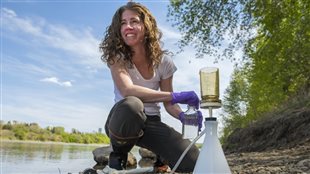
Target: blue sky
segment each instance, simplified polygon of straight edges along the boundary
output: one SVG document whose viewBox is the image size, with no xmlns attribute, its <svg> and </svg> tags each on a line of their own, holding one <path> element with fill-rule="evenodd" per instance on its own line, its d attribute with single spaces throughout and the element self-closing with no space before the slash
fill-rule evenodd
<svg viewBox="0 0 310 174">
<path fill-rule="evenodd" d="M 41 127 L 52 126 L 64 126 L 67 132 L 74 128 L 84 132 L 93 132 L 103 127 L 109 111 L 113 104 L 113 84 L 109 70 L 105 64 L 100 60 L 100 53 L 98 47 L 106 28 L 110 23 L 113 15 L 117 8 L 128 1 L 85 1 L 81 0 L 77 1 L 39 1 L 21 1 L 14 0 L 10 1 L 1 1 L 1 90 L 1 121 L 15 120 L 29 123 L 34 122 L 39 123 Z M 182 53 L 177 55 L 173 58 L 178 70 L 174 76 L 174 91 L 181 91 L 194 90 L 200 96 L 199 77 L 199 69 L 206 67 L 218 67 L 220 71 L 220 83 L 221 99 L 225 89 L 228 85 L 233 68 L 233 63 L 229 61 L 221 61 L 215 64 L 213 58 L 207 56 L 203 59 L 194 58 L 195 50 L 189 47 Z M 137 1 L 148 7 L 157 20 L 159 27 L 163 33 L 164 48 L 173 52 L 177 51 L 176 43 L 181 35 L 166 19 L 168 1 Z M 162 117 L 163 121 L 181 131 L 181 123 L 167 114 L 162 107 Z M 217 116 L 221 109 L 214 111 L 214 116 Z M 204 116 L 208 116 L 206 110 L 202 110 Z M 185 110 L 187 106 L 181 106 Z"/>
</svg>

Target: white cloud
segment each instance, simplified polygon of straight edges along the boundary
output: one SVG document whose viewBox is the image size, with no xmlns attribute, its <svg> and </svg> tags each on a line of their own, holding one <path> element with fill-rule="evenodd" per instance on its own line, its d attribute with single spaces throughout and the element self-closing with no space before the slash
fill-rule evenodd
<svg viewBox="0 0 310 174">
<path fill-rule="evenodd" d="M 3 67 L 2 72 L 3 70 L 4 75 L 11 74 L 16 74 L 23 79 L 28 78 L 34 75 L 39 74 L 51 74 L 52 72 L 46 68 L 45 68 L 42 66 L 35 64 L 29 63 L 31 62 L 26 62 L 22 60 L 15 57 L 10 56 L 6 54 L 2 54 L 3 58 L 1 64 L 2 62 Z"/>
<path fill-rule="evenodd" d="M 159 28 L 163 34 L 163 40 L 167 40 L 172 39 L 177 40 L 181 39 L 181 35 L 180 32 L 176 31 L 176 29 L 174 29 L 168 26 L 164 25 L 159 25 Z"/>
<path fill-rule="evenodd" d="M 37 24 L 34 24 L 34 21 L 32 21 L 29 19 L 25 18 L 21 18 L 12 10 L 6 8 L 2 8 L 1 10 L 2 18 L 2 27 L 7 28 L 13 31 L 17 32 L 22 31 L 35 36 L 42 36 L 42 30 L 40 29 L 43 27 Z"/>
<path fill-rule="evenodd" d="M 72 83 L 69 81 L 61 81 L 56 77 L 49 77 L 47 78 L 42 79 L 39 81 L 45 82 L 52 83 L 65 87 L 72 87 Z"/>
<path fill-rule="evenodd" d="M 15 12 L 12 10 L 6 8 L 2 8 L 1 11 L 2 11 L 2 15 L 6 15 L 10 16 L 15 17 L 17 16 Z"/>
<path fill-rule="evenodd" d="M 88 28 L 79 30 L 69 28 L 65 26 L 52 24 L 48 23 L 45 19 L 38 17 L 26 18 L 28 17 L 20 17 L 12 10 L 6 8 L 2 8 L 1 11 L 2 16 L 1 20 L 4 34 L 6 32 L 12 32 L 9 37 L 18 37 L 22 36 L 26 38 L 32 38 L 28 41 L 34 41 L 40 45 L 38 46 L 43 46 L 55 48 L 69 53 L 75 55 L 79 57 L 78 61 L 82 64 L 93 67 L 95 69 L 103 67 L 100 59 L 100 55 L 98 47 L 100 40 L 96 39 L 91 33 L 92 29 Z"/>
</svg>

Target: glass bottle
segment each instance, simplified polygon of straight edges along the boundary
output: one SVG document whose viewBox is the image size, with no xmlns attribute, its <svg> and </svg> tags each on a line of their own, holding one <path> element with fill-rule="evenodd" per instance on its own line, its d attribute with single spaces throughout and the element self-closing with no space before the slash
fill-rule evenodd
<svg viewBox="0 0 310 174">
<path fill-rule="evenodd" d="M 196 108 L 194 107 L 196 106 L 189 106 L 188 104 L 188 110 L 184 112 L 184 121 L 182 127 L 182 132 L 183 138 L 192 140 L 197 137 L 199 132 L 198 123 L 198 113 Z"/>
</svg>

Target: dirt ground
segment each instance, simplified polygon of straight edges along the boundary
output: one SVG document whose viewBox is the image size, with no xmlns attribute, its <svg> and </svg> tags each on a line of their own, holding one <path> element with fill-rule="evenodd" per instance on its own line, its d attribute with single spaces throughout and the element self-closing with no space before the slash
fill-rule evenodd
<svg viewBox="0 0 310 174">
<path fill-rule="evenodd" d="M 261 152 L 252 152 L 234 153 L 226 155 L 226 158 L 229 164 L 231 170 L 233 174 L 250 174 L 254 173 L 269 174 L 289 174 L 287 173 L 294 174 L 310 174 L 310 141 L 302 145 L 292 148 L 272 150 L 269 150 Z"/>
</svg>

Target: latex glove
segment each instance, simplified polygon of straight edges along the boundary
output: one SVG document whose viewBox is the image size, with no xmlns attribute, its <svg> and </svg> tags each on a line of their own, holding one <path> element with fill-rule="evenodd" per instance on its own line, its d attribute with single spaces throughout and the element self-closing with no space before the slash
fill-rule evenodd
<svg viewBox="0 0 310 174">
<path fill-rule="evenodd" d="M 197 95 L 194 91 L 186 91 L 184 92 L 173 92 L 171 93 L 172 97 L 172 99 L 171 103 L 174 104 L 176 103 L 187 104 L 191 106 L 195 106 L 197 110 L 199 107 L 199 99 Z"/>
<path fill-rule="evenodd" d="M 198 115 L 197 120 L 198 126 L 198 130 L 201 131 L 202 126 L 203 118 L 202 114 L 200 110 L 197 110 Z M 184 112 L 181 112 L 179 115 L 178 119 L 183 123 L 181 124 L 184 124 L 185 116 Z M 191 124 L 194 124 L 192 125 L 196 124 L 196 122 Z"/>
</svg>

